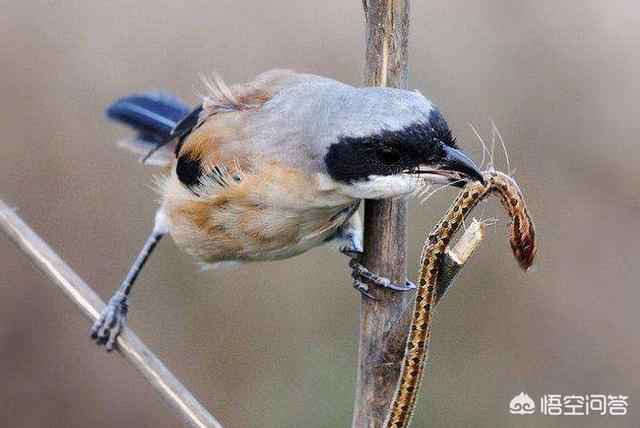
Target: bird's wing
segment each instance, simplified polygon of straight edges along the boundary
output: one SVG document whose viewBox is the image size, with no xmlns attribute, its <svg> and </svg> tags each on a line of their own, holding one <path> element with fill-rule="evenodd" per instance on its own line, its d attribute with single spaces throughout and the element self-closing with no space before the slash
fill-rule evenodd
<svg viewBox="0 0 640 428">
<path fill-rule="evenodd" d="M 248 147 L 242 143 L 252 137 L 251 120 L 263 105 L 284 89 L 304 83 L 327 80 L 319 76 L 278 69 L 266 72 L 247 83 L 228 86 L 219 78 L 204 82 L 208 93 L 203 98 L 203 102 L 195 120 L 188 120 L 177 126 L 174 132 L 179 132 L 180 143 L 176 151 L 177 159 L 176 171 L 178 178 L 184 185 L 193 190 L 203 185 L 206 180 L 208 185 L 217 183 L 222 186 L 236 175 L 245 173 L 252 160 L 243 148 Z"/>
</svg>

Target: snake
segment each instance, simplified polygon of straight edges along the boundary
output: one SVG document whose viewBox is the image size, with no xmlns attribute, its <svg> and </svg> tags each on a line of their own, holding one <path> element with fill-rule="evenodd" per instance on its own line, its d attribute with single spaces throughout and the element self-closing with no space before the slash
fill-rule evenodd
<svg viewBox="0 0 640 428">
<path fill-rule="evenodd" d="M 423 375 L 425 362 L 427 358 L 430 334 L 430 317 L 433 306 L 437 303 L 434 291 L 447 246 L 453 236 L 460 227 L 468 214 L 481 200 L 491 194 L 496 194 L 511 219 L 509 227 L 509 239 L 512 251 L 521 268 L 526 270 L 532 265 L 536 252 L 535 232 L 534 225 L 518 185 L 508 174 L 492 170 L 483 172 L 484 183 L 477 181 L 471 182 L 464 187 L 440 221 L 428 236 L 423 247 L 413 315 L 409 334 L 407 340 L 398 385 L 395 391 L 394 397 L 383 426 L 387 428 L 398 428 L 408 426 L 413 410 Z"/>
</svg>

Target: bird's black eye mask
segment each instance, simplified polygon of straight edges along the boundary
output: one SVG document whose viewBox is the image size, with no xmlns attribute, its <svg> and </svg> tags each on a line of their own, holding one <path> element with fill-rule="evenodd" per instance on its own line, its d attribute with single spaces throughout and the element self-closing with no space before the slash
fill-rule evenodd
<svg viewBox="0 0 640 428">
<path fill-rule="evenodd" d="M 331 145 L 325 157 L 325 163 L 328 173 L 334 180 L 346 183 L 350 183 L 367 180 L 370 176 L 387 176 L 413 170 L 424 164 L 437 163 L 444 155 L 443 145 L 456 148 L 455 141 L 444 119 L 438 110 L 434 110 L 430 113 L 428 123 L 417 123 L 398 131 L 391 131 L 385 130 L 376 135 L 364 137 L 340 137 L 337 143 Z"/>
</svg>

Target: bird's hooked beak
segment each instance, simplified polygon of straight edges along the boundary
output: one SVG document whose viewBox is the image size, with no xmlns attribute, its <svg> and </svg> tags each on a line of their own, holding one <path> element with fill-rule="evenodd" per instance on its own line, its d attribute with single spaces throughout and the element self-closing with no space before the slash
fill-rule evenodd
<svg viewBox="0 0 640 428">
<path fill-rule="evenodd" d="M 463 187 L 470 181 L 475 180 L 484 183 L 484 179 L 480 170 L 476 164 L 464 153 L 460 150 L 445 145 L 444 150 L 444 155 L 439 161 L 437 166 L 432 165 L 419 168 L 415 173 L 419 174 L 424 178 L 437 183 L 450 183 L 457 187 Z"/>
<path fill-rule="evenodd" d="M 445 154 L 444 163 L 441 169 L 442 171 L 447 170 L 461 175 L 460 179 L 468 179 L 463 182 L 455 183 L 459 187 L 463 187 L 466 183 L 466 181 L 474 180 L 484 183 L 484 179 L 480 170 L 476 164 L 462 151 L 446 146 L 445 149 Z"/>
</svg>

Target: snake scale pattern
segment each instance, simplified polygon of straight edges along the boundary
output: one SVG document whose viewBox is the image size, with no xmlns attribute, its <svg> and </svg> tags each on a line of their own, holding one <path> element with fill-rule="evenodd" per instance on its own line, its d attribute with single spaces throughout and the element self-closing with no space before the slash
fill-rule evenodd
<svg viewBox="0 0 640 428">
<path fill-rule="evenodd" d="M 460 193 L 445 215 L 427 238 L 422 254 L 419 280 L 410 332 L 407 340 L 401 373 L 392 404 L 384 424 L 388 428 L 406 427 L 409 423 L 417 396 L 427 356 L 430 333 L 430 316 L 432 307 L 435 303 L 434 289 L 446 247 L 469 213 L 481 200 L 490 194 L 496 194 L 511 218 L 509 238 L 513 253 L 520 266 L 525 270 L 529 268 L 533 262 L 536 251 L 534 226 L 517 183 L 506 174 L 494 170 L 483 173 L 485 183 L 475 182 L 469 183 Z"/>
</svg>

